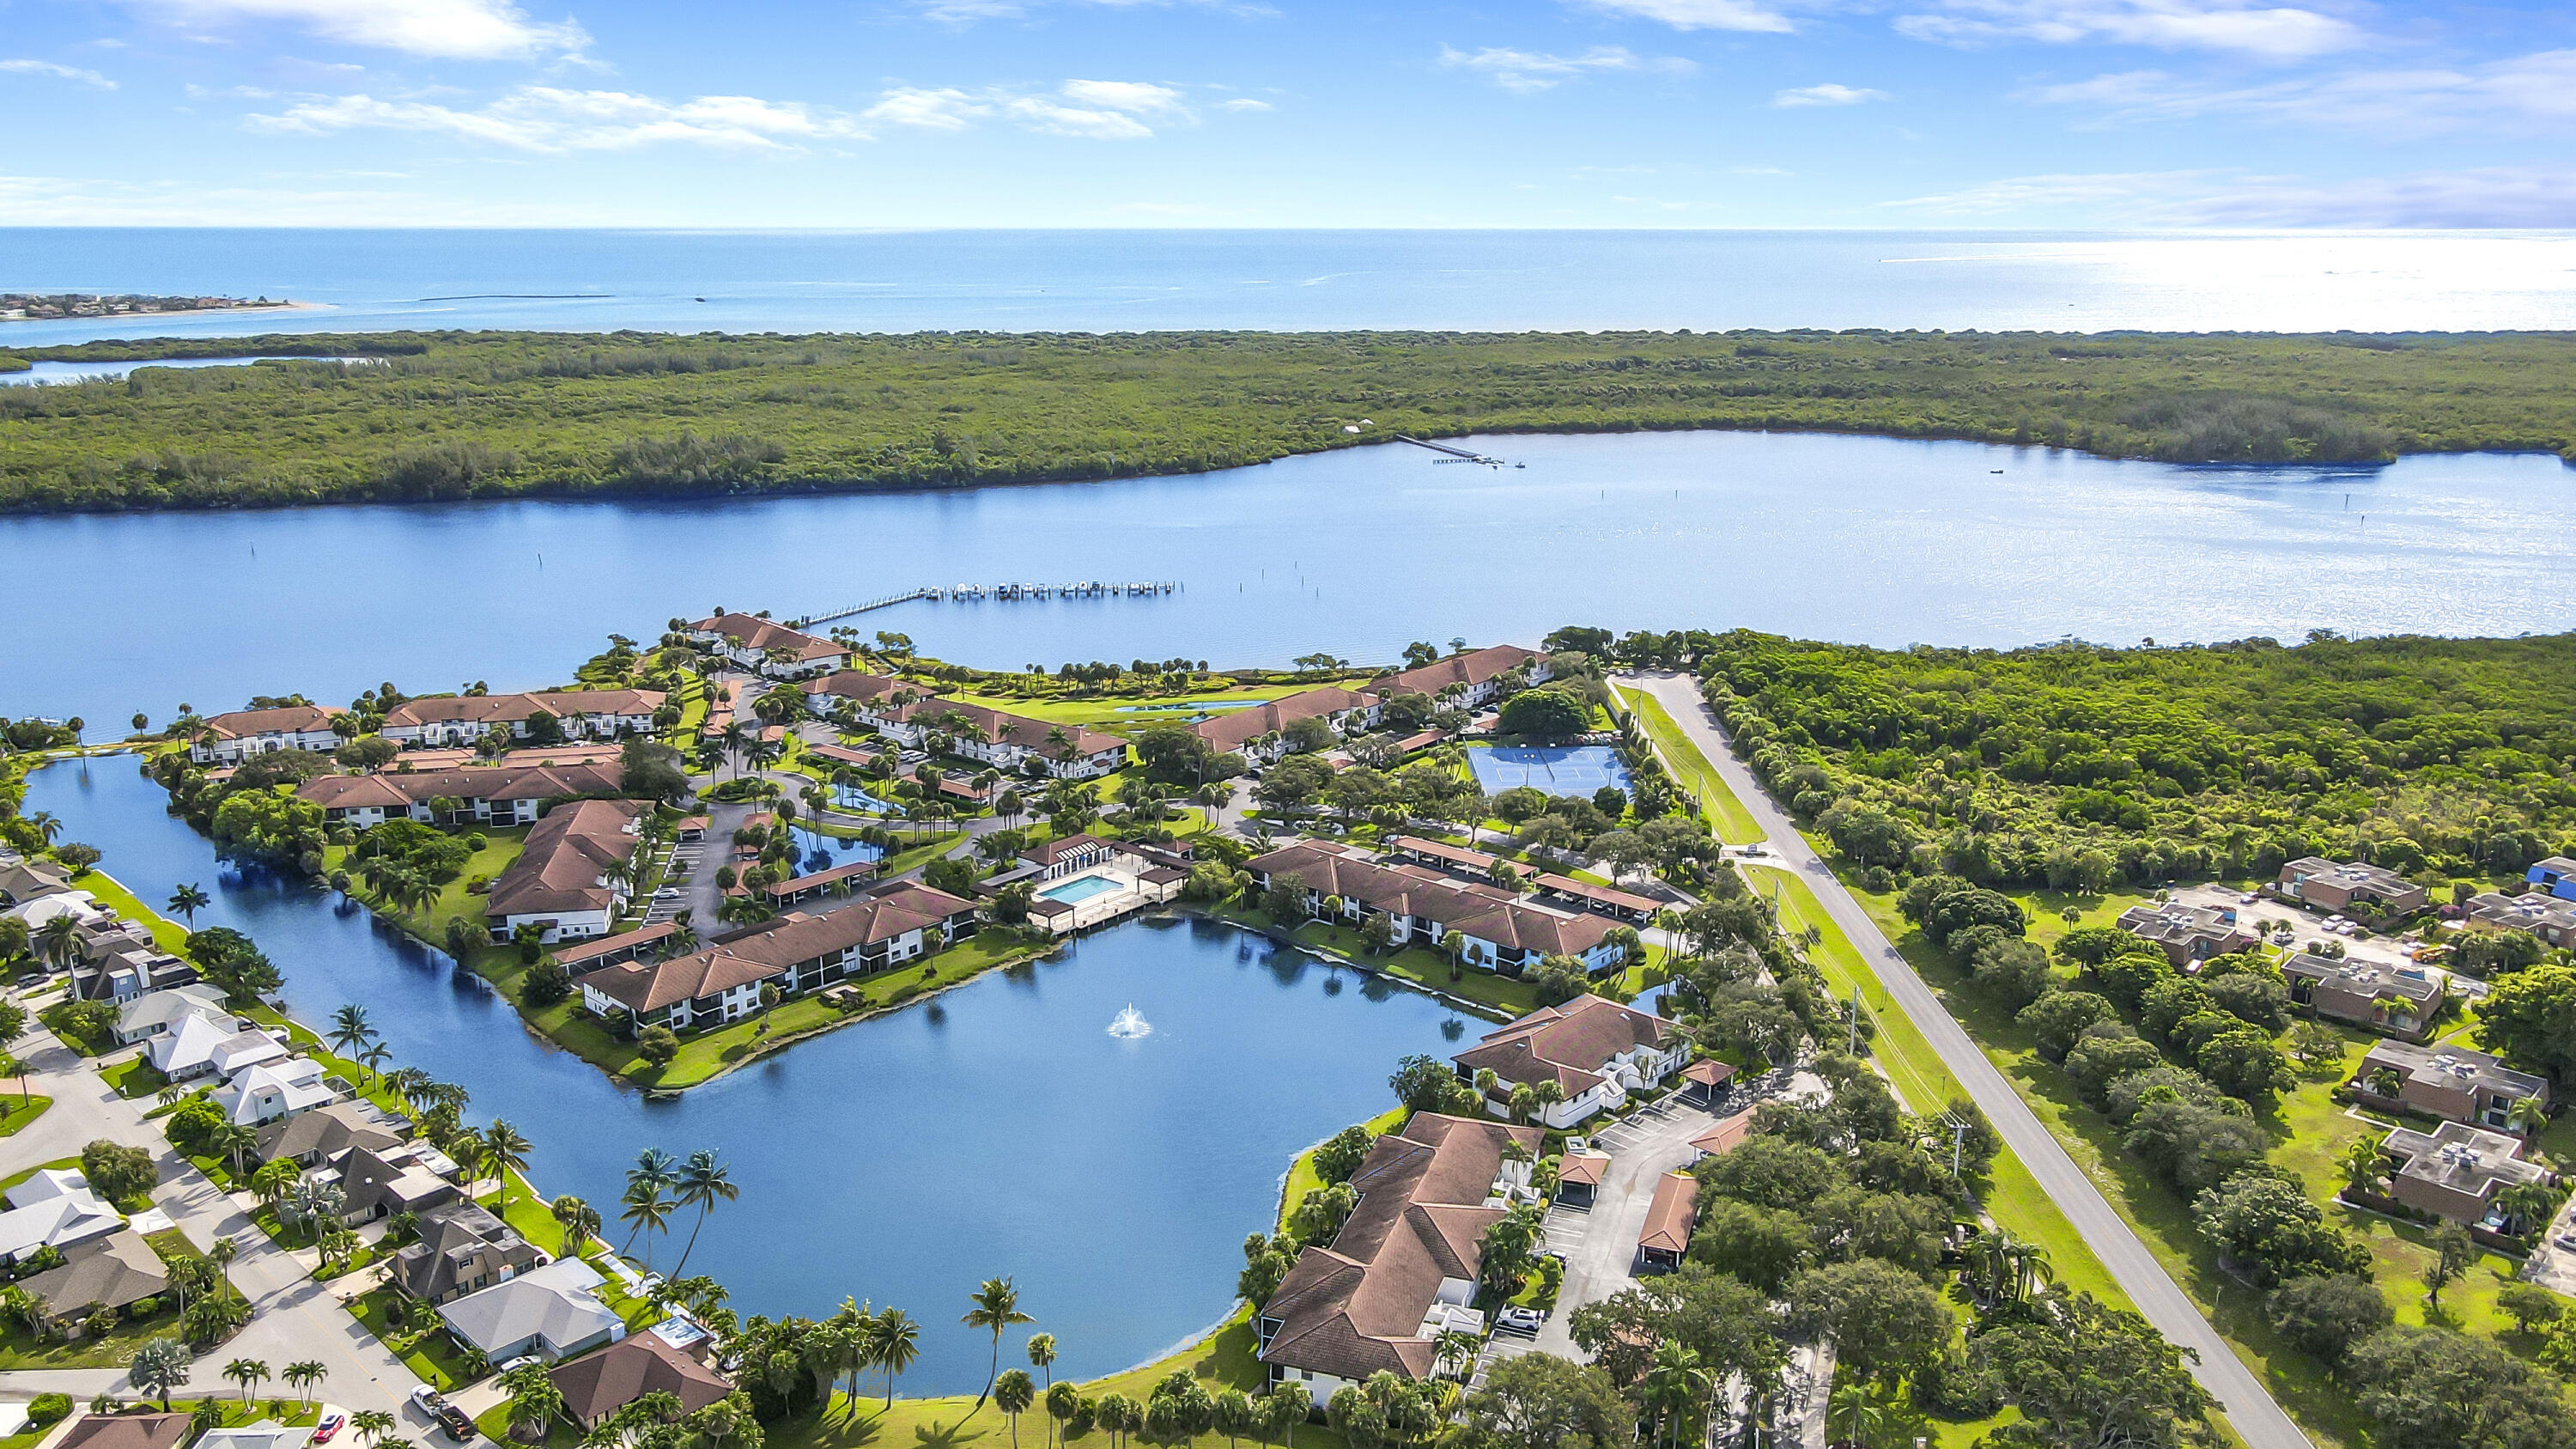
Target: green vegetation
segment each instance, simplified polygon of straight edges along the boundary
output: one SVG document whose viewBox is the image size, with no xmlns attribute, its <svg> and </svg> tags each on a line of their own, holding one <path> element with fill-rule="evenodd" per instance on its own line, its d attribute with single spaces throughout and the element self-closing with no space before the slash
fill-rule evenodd
<svg viewBox="0 0 2576 1449">
<path fill-rule="evenodd" d="M 45 1096 L 32 1096 L 22 1099 L 13 1097 L 0 1097 L 0 1137 L 12 1136 L 44 1114 L 53 1103 L 53 1098 Z"/>
<path fill-rule="evenodd" d="M 2057 444 L 2111 454 L 2187 459 L 2370 459 L 2413 450 L 2576 448 L 2576 337 L 2559 334 L 2176 336 L 1794 332 L 1695 335 L 1255 334 L 720 337 L 459 333 L 175 339 L 12 350 L 17 359 L 172 357 L 256 350 L 318 359 L 192 370 L 143 369 L 120 381 L 9 390 L 0 407 L 15 442 L 0 470 L 0 510 L 124 509 L 551 494 L 787 491 L 1081 479 L 1215 469 L 1412 433 L 1788 428 Z M 1340 431 L 1362 413 L 1378 423 L 1368 435 Z M 320 360 L 339 355 L 383 359 L 361 367 Z"/>
<path fill-rule="evenodd" d="M 1897 872 L 1943 871 L 1973 880 L 2099 892 L 2116 881 L 2271 876 L 2287 858 L 2360 856 L 2442 888 L 2461 875 L 2518 874 L 2529 861 L 2576 845 L 2576 794 L 2565 786 L 2565 763 L 2576 756 L 2576 635 L 2483 640 L 2400 637 L 2347 641 L 2321 632 L 2295 648 L 2260 639 L 2203 647 L 2114 649 L 2085 643 L 2000 651 L 1925 648 L 1896 652 L 1738 632 L 1714 637 L 1700 660 L 1708 694 L 1766 786 L 1887 890 Z"/>
<path fill-rule="evenodd" d="M 1680 784 L 1698 799 L 1703 818 L 1711 825 L 1720 841 L 1730 845 L 1754 844 L 1765 838 L 1761 829 L 1701 750 L 1690 740 L 1657 698 L 1640 690 L 1620 690 L 1620 697 L 1641 722 L 1650 741 Z"/>
</svg>

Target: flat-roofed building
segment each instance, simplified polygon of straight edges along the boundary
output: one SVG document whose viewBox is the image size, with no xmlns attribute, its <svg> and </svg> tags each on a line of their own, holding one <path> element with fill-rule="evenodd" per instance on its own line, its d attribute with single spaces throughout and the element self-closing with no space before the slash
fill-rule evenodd
<svg viewBox="0 0 2576 1449">
<path fill-rule="evenodd" d="M 2546 1108 L 2553 1098 L 2547 1078 L 2509 1068 L 2489 1054 L 2453 1045 L 2433 1047 L 2393 1041 L 2375 1042 L 2352 1080 L 2355 1093 L 2382 1104 L 2504 1133 L 2515 1103 L 2534 1098 Z"/>
<path fill-rule="evenodd" d="M 2390 914 L 2401 915 L 2424 909 L 2430 900 L 2427 890 L 2393 871 L 2361 862 L 2334 862 L 2313 856 L 2284 863 L 2279 876 L 2279 894 L 2302 904 L 2335 912 L 2345 911 L 2358 902 L 2372 902 Z"/>
<path fill-rule="evenodd" d="M 2158 945 L 2177 968 L 2238 952 L 2258 944 L 2258 937 L 2241 927 L 2234 907 L 2201 907 L 2174 902 L 2160 905 L 2141 905 L 2125 910 L 2117 919 L 2118 927 Z"/>
<path fill-rule="evenodd" d="M 2549 1185 L 2555 1178 L 2546 1168 L 2523 1158 L 2524 1140 L 2458 1122 L 2446 1122 L 2430 1134 L 2403 1127 L 2390 1132 L 2381 1145 L 2383 1154 L 2396 1166 L 2390 1180 L 2392 1196 L 2405 1206 L 2501 1234 L 2513 1234 L 2526 1227 L 2496 1201 L 2507 1190 L 2524 1184 Z"/>
<path fill-rule="evenodd" d="M 2428 1034 L 2446 998 L 2446 979 L 2436 972 L 2353 957 L 2338 959 L 2302 952 L 2283 961 L 2281 969 L 2294 1003 L 2311 1006 L 2320 1016 L 2418 1041 Z"/>
</svg>

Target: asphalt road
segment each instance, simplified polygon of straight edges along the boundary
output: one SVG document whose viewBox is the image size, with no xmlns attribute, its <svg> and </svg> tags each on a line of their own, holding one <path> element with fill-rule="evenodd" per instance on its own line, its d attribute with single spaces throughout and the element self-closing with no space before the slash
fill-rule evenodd
<svg viewBox="0 0 2576 1449">
<path fill-rule="evenodd" d="M 1760 825 L 1778 864 L 1803 878 L 1850 941 L 1872 962 L 1889 994 L 1922 1032 L 1953 1075 L 2147 1319 L 2170 1340 L 2198 1354 L 2194 1375 L 2252 1449 L 2313 1449 L 2308 1439 L 2185 1294 L 1929 988 L 1753 778 L 1749 767 L 1732 755 L 1690 676 L 1639 674 L 1618 682 L 1652 692 L 1713 765 Z"/>
</svg>

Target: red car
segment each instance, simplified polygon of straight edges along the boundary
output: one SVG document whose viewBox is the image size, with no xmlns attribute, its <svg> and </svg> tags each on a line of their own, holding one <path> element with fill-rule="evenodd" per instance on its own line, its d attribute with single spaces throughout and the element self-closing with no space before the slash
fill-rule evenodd
<svg viewBox="0 0 2576 1449">
<path fill-rule="evenodd" d="M 314 1431 L 309 1441 L 313 1445 L 321 1445 L 329 1443 L 345 1423 L 345 1415 L 333 1414 L 323 1418 Z"/>
</svg>

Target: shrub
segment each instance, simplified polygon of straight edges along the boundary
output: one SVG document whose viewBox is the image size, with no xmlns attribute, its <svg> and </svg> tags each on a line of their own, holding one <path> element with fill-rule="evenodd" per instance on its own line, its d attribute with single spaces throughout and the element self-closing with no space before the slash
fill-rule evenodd
<svg viewBox="0 0 2576 1449">
<path fill-rule="evenodd" d="M 27 1422 L 35 1426 L 50 1425 L 68 1416 L 73 1406 L 68 1395 L 56 1391 L 37 1395 L 28 1403 Z"/>
<path fill-rule="evenodd" d="M 2295 1277 L 2274 1290 L 2265 1305 L 2272 1325 L 2288 1342 L 2332 1366 L 2339 1366 L 2352 1347 L 2393 1324 L 2393 1313 L 2380 1289 L 2359 1276 L 2340 1275 Z"/>
<path fill-rule="evenodd" d="M 643 1060 L 656 1067 L 667 1066 L 676 1056 L 680 1047 L 676 1035 L 668 1026 L 656 1025 L 646 1027 L 638 1036 L 638 1054 Z"/>
</svg>

